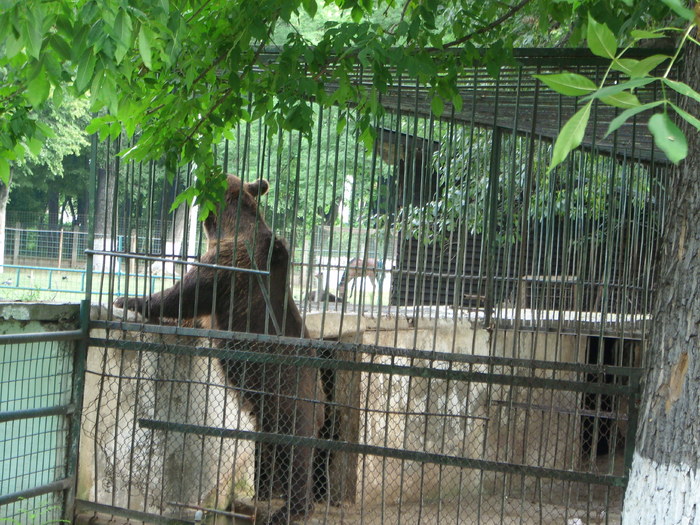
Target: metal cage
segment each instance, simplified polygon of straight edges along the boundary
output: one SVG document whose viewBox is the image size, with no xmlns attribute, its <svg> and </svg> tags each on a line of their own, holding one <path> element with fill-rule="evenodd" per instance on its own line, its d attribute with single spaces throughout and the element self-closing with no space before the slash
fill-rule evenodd
<svg viewBox="0 0 700 525">
<path fill-rule="evenodd" d="M 314 136 L 266 129 L 260 122 L 237 125 L 215 151 L 223 171 L 240 177 L 228 181 L 232 198 L 201 229 L 196 208 L 183 203 L 171 210 L 176 195 L 194 181 L 193 165 L 168 174 L 161 163 L 123 163 L 115 153 L 129 145 L 125 139 L 94 146 L 96 214 L 90 236 L 86 285 L 92 308 L 77 507 L 84 517 L 117 516 L 150 522 L 192 522 L 198 509 L 213 521 L 289 516 L 312 523 L 618 523 L 633 445 L 640 373 L 650 316 L 654 253 L 662 231 L 669 163 L 636 118 L 607 137 L 606 130 L 617 111 L 594 103 L 593 124 L 582 145 L 563 165 L 548 171 L 553 139 L 581 102 L 551 93 L 531 75 L 567 68 L 599 80 L 605 65 L 597 59 L 577 50 L 555 53 L 521 49 L 514 64 L 493 77 L 479 66 L 464 71 L 460 78 L 461 108 L 448 104 L 439 118 L 431 113 L 428 87 L 404 76 L 380 99 L 386 111 L 362 137 L 354 125 L 354 109 L 314 107 Z M 353 82 L 368 87 L 372 81 L 359 68 Z M 644 102 L 655 94 L 640 87 L 636 95 Z"/>
</svg>

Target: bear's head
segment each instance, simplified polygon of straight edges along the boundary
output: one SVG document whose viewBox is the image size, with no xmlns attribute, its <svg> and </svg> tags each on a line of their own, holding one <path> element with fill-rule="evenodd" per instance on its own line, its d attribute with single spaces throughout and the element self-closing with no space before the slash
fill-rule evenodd
<svg viewBox="0 0 700 525">
<path fill-rule="evenodd" d="M 258 199 L 268 191 L 269 183 L 263 179 L 258 179 L 252 182 L 244 182 L 237 176 L 230 173 L 227 177 L 227 186 L 225 200 L 221 205 L 217 213 L 210 213 L 204 223 L 205 232 L 210 242 L 220 239 L 237 237 L 245 239 L 250 238 L 256 228 L 263 228 L 269 231 L 268 227 L 258 212 Z"/>
</svg>

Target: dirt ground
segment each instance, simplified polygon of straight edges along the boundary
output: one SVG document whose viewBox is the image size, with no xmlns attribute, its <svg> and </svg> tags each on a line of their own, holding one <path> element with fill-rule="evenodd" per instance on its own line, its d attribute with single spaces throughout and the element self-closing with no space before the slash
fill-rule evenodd
<svg viewBox="0 0 700 525">
<path fill-rule="evenodd" d="M 375 505 L 346 505 L 335 507 L 321 503 L 317 504 L 314 514 L 310 518 L 294 523 L 309 525 L 397 525 L 401 524 L 412 525 L 451 525 L 491 524 L 516 525 L 591 525 L 614 524 L 621 522 L 619 512 L 606 513 L 593 507 L 574 509 L 562 506 L 525 501 L 519 498 L 496 498 L 490 497 L 475 501 L 464 501 L 460 506 L 431 504 Z M 280 499 L 259 506 L 258 520 L 226 517 L 228 516 L 209 514 L 203 523 L 219 525 L 247 525 L 264 523 L 265 516 L 283 504 Z M 129 521 L 111 518 L 106 516 L 83 515 L 75 522 L 83 525 L 108 523 L 112 525 L 135 524 L 133 520 Z M 242 509 L 242 514 L 250 509 Z"/>
<path fill-rule="evenodd" d="M 623 489 L 578 483 L 550 482 L 543 480 L 536 498 L 531 490 L 524 495 L 518 493 L 518 478 L 514 477 L 506 489 L 494 495 L 464 494 L 448 503 L 435 501 L 412 502 L 389 504 L 358 499 L 356 503 L 336 506 L 323 502 L 316 503 L 313 515 L 305 520 L 293 522 L 297 525 L 514 525 L 612 525 L 621 523 Z M 282 506 L 283 500 L 259 502 L 256 510 L 250 501 L 240 502 L 235 511 L 248 518 L 233 518 L 223 513 L 206 512 L 202 525 L 250 525 L 263 524 L 267 516 Z M 143 522 L 87 513 L 78 517 L 74 522 L 80 525 L 131 525 Z M 598 457 L 594 470 L 598 472 L 620 475 L 624 466 L 621 449 L 613 455 Z M 194 508 L 183 510 L 183 519 L 194 523 Z M 414 500 L 420 499 L 418 495 L 411 494 Z M 257 519 L 250 518 L 257 510 Z"/>
</svg>

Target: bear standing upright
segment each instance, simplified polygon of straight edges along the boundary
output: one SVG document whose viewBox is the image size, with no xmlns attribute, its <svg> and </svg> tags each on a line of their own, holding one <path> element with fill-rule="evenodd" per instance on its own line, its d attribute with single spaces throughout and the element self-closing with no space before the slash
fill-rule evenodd
<svg viewBox="0 0 700 525">
<path fill-rule="evenodd" d="M 191 319 L 200 316 L 211 315 L 215 329 L 263 334 L 274 333 L 277 327 L 281 335 L 292 337 L 308 337 L 297 307 L 292 298 L 288 280 L 289 253 L 283 241 L 276 238 L 259 213 L 257 198 L 267 192 L 269 186 L 266 180 L 245 183 L 236 175 L 228 175 L 226 198 L 217 214 L 210 214 L 204 223 L 209 247 L 200 262 L 214 265 L 269 271 L 269 277 L 205 266 L 191 268 L 181 281 L 170 288 L 147 298 L 118 298 L 114 305 L 142 312 L 152 321 L 161 317 Z M 260 431 L 315 438 L 323 421 L 323 395 L 316 369 L 283 364 L 278 365 L 221 359 L 229 380 L 240 389 L 243 400 L 250 405 Z M 259 464 L 258 495 L 271 493 L 274 486 L 284 479 L 287 504 L 270 517 L 268 524 L 282 524 L 311 514 L 313 508 L 311 490 L 313 451 L 310 447 L 279 445 L 279 458 L 275 465 L 274 445 L 263 445 Z M 309 358 L 316 355 L 312 347 L 297 347 L 295 352 Z M 289 345 L 280 345 L 281 351 L 290 355 L 293 351 Z M 229 341 L 220 341 L 220 347 L 231 348 Z M 289 469 L 285 474 L 281 472 L 280 464 Z"/>
</svg>

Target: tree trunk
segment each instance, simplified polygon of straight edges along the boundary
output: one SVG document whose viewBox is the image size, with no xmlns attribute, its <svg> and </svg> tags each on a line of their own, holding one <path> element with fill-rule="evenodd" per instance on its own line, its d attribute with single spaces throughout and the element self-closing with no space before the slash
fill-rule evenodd
<svg viewBox="0 0 700 525">
<path fill-rule="evenodd" d="M 5 242 L 6 238 L 6 210 L 9 197 L 10 186 L 12 177 L 10 172 L 10 177 L 6 186 L 1 180 L 0 183 L 0 273 L 4 271 Z M 15 234 L 18 235 L 19 231 Z"/>
<path fill-rule="evenodd" d="M 77 197 L 77 224 L 81 226 L 87 225 L 87 216 L 89 208 L 90 192 L 89 184 L 86 184 L 82 192 Z M 85 168 L 89 174 L 90 166 L 90 155 L 84 155 Z"/>
<path fill-rule="evenodd" d="M 164 241 L 163 246 L 165 251 L 163 255 L 166 259 L 180 260 L 186 256 L 194 257 L 197 253 L 197 218 L 198 210 L 197 206 L 188 207 L 186 203 L 182 203 L 175 211 L 172 220 L 164 221 L 163 225 Z M 181 266 L 164 260 L 152 263 L 152 272 L 157 275 L 163 275 L 168 276 L 179 275 L 187 270 L 187 266 Z"/>
<path fill-rule="evenodd" d="M 59 223 L 59 196 L 58 192 L 50 188 L 47 193 L 47 197 L 48 223 L 49 229 L 54 229 Z"/>
<path fill-rule="evenodd" d="M 647 371 L 634 457 L 625 498 L 623 523 L 690 524 L 700 523 L 700 381 L 700 133 L 687 125 L 684 130 L 689 146 L 689 156 L 675 172 L 670 184 L 664 236 L 657 273 L 653 323 L 647 354 Z M 700 54 L 696 45 L 689 44 L 684 59 L 684 80 L 696 90 L 700 90 Z M 685 109 L 696 116 L 700 113 L 698 104 L 684 100 Z"/>
<path fill-rule="evenodd" d="M 113 217 L 113 201 L 116 184 L 116 178 L 115 171 L 109 172 L 103 169 L 97 169 L 97 175 L 98 179 L 97 184 L 97 190 L 95 208 L 95 235 L 94 246 L 96 250 L 113 251 L 117 249 L 116 241 L 113 237 L 112 225 L 111 221 Z M 110 270 L 106 266 L 112 258 L 99 255 L 93 256 L 93 270 L 98 272 Z"/>
</svg>

